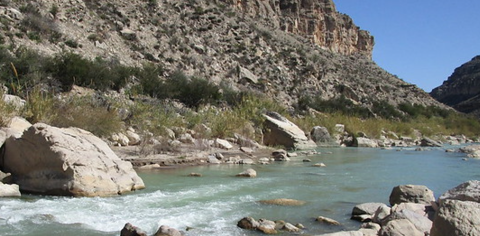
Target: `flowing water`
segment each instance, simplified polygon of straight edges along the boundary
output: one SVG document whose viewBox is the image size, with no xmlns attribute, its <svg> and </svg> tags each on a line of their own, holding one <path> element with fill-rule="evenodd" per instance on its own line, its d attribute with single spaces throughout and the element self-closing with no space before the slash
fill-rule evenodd
<svg viewBox="0 0 480 236">
<path fill-rule="evenodd" d="M 254 165 L 258 178 L 239 178 L 234 175 L 253 166 L 231 165 L 219 165 L 157 170 L 139 173 L 148 188 L 125 196 L 102 198 L 86 198 L 54 197 L 25 195 L 20 198 L 8 198 L 0 199 L 0 235 L 49 236 L 63 235 L 108 236 L 120 235 L 120 231 L 127 221 L 151 234 L 162 224 L 182 230 L 193 227 L 186 235 L 260 235 L 257 233 L 236 228 L 236 223 L 245 216 L 251 216 L 257 219 L 283 220 L 293 223 L 301 223 L 307 227 L 303 234 L 312 235 L 347 229 L 356 230 L 360 224 L 349 219 L 353 205 L 366 202 L 383 202 L 388 204 L 389 194 L 394 186 L 405 184 L 425 185 L 432 189 L 437 197 L 447 190 L 467 180 L 480 179 L 480 160 L 471 159 L 463 161 L 464 154 L 456 153 L 448 153 L 441 149 L 417 152 L 412 149 L 391 150 L 352 148 L 319 149 L 323 154 L 308 157 L 312 162 L 303 162 L 304 157 L 293 158 L 290 162 L 274 163 L 270 165 Z M 276 198 L 291 198 L 308 202 L 302 206 L 277 206 L 260 204 L 256 201 Z M 329 226 L 313 221 L 318 216 L 325 216 L 341 222 L 342 226 Z M 201 173 L 204 177 L 188 177 L 191 172 Z M 316 162 L 326 163 L 326 167 L 311 167 Z"/>
</svg>

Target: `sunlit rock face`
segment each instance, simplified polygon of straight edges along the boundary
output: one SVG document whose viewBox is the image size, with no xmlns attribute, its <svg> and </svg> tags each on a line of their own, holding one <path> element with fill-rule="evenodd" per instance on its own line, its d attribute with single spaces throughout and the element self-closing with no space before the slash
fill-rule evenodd
<svg viewBox="0 0 480 236">
<path fill-rule="evenodd" d="M 286 32 L 300 35 L 323 48 L 327 49 L 333 52 L 346 55 L 357 54 L 361 54 L 371 58 L 374 42 L 374 38 L 366 31 L 359 28 L 348 15 L 338 13 L 332 0 L 322 0 L 318 1 L 310 0 L 271 0 L 267 1 L 253 0 L 225 0 L 240 9 L 245 13 L 253 16 L 263 18 L 271 22 L 274 27 L 279 28 Z"/>
</svg>

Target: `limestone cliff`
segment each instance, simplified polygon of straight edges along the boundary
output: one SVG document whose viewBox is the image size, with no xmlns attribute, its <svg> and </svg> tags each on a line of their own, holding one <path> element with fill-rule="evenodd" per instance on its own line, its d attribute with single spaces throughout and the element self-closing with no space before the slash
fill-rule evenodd
<svg viewBox="0 0 480 236">
<path fill-rule="evenodd" d="M 312 42 L 320 46 L 333 52 L 345 55 L 358 54 L 366 55 L 371 58 L 374 42 L 374 38 L 366 31 L 362 30 L 354 24 L 352 19 L 347 15 L 337 12 L 334 4 L 332 0 L 270 0 L 266 1 L 258 0 L 225 0 L 246 14 L 270 23 L 275 27 L 283 31 L 300 35 L 307 38 Z"/>
<path fill-rule="evenodd" d="M 472 113 L 480 117 L 480 56 L 476 56 L 470 61 L 455 69 L 451 76 L 440 86 L 432 90 L 431 94 L 434 98 L 443 103 L 453 107 L 459 111 L 466 113 Z"/>
</svg>

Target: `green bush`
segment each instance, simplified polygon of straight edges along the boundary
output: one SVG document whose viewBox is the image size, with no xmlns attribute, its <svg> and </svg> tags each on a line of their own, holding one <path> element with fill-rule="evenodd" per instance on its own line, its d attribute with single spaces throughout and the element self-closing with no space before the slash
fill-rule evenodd
<svg viewBox="0 0 480 236">
<path fill-rule="evenodd" d="M 56 105 L 56 115 L 50 124 L 59 127 L 77 127 L 89 131 L 98 136 L 103 137 L 110 135 L 123 129 L 123 124 L 117 113 L 114 109 L 108 109 L 108 107 L 101 106 L 96 100 L 96 98 L 87 96 L 85 97 L 78 97 L 74 96 L 68 98 L 63 102 L 58 101 Z"/>
<path fill-rule="evenodd" d="M 102 90 L 111 89 L 119 89 L 124 87 L 130 77 L 135 73 L 136 69 L 122 65 L 116 61 L 106 61 L 100 58 L 97 58 L 93 61 L 83 58 L 77 54 L 68 52 L 56 56 L 53 60 L 53 64 L 50 71 L 55 78 L 59 80 L 64 90 L 70 90 L 73 84 L 94 89 Z"/>
<path fill-rule="evenodd" d="M 337 98 L 329 100 L 323 100 L 320 96 L 312 97 L 314 98 L 308 97 L 304 97 L 300 98 L 297 107 L 301 109 L 305 109 L 309 107 L 321 112 L 330 113 L 340 112 L 341 113 L 348 116 L 358 116 L 364 118 L 372 117 L 374 115 L 370 112 L 368 108 L 358 105 L 354 104 L 352 100 L 348 99 L 343 95 Z"/>
<path fill-rule="evenodd" d="M 48 64 L 48 59 L 31 50 L 20 48 L 16 50 L 13 54 L 9 53 L 6 49 L 0 48 L 0 82 L 4 83 L 9 89 L 10 93 L 24 97 L 27 94 L 24 94 L 27 88 L 31 88 L 40 83 L 47 78 L 47 73 L 44 71 Z"/>
</svg>

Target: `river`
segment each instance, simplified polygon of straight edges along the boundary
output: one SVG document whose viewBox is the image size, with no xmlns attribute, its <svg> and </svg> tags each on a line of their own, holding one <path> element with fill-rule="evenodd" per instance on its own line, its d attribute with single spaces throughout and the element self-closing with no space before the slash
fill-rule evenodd
<svg viewBox="0 0 480 236">
<path fill-rule="evenodd" d="M 360 224 L 349 219 L 352 208 L 357 204 L 367 202 L 382 202 L 388 204 L 389 195 L 394 186 L 405 184 L 425 185 L 434 191 L 436 197 L 463 182 L 474 179 L 480 179 L 480 160 L 472 159 L 462 160 L 466 154 L 445 152 L 443 148 L 426 151 L 416 151 L 412 148 L 408 149 L 329 148 L 317 150 L 323 154 L 308 157 L 313 162 L 303 162 L 304 157 L 294 157 L 290 162 L 279 162 L 268 165 L 215 165 L 139 172 L 147 187 L 146 189 L 122 196 L 102 198 L 79 198 L 24 195 L 20 198 L 0 198 L 0 235 L 35 236 L 77 235 L 82 236 L 118 236 L 125 223 L 129 222 L 141 228 L 151 235 L 163 224 L 181 230 L 191 227 L 185 234 L 198 236 L 215 235 L 225 235 L 236 236 L 261 234 L 237 228 L 236 223 L 245 216 L 251 216 L 256 219 L 283 220 L 293 223 L 301 223 L 305 226 L 304 235 L 312 235 L 347 229 L 352 230 L 357 229 Z M 302 206 L 277 206 L 261 204 L 257 201 L 277 198 L 291 198 L 308 202 Z M 325 216 L 341 222 L 342 226 L 327 226 L 314 220 L 317 216 Z M 257 178 L 239 178 L 234 175 L 248 168 L 254 168 L 257 172 Z M 324 162 L 327 167 L 312 167 L 312 163 Z M 201 173 L 203 177 L 188 177 L 191 172 Z"/>
</svg>

